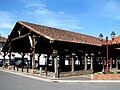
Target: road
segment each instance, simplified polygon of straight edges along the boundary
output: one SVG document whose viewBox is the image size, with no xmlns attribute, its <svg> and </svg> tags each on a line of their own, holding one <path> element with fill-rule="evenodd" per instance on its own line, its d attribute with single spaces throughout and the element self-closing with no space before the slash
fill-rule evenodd
<svg viewBox="0 0 120 90">
<path fill-rule="evenodd" d="M 120 83 L 64 83 L 50 82 L 46 82 L 42 81 L 29 78 L 21 76 L 8 73 L 0 71 L 0 90 L 120 90 Z"/>
</svg>

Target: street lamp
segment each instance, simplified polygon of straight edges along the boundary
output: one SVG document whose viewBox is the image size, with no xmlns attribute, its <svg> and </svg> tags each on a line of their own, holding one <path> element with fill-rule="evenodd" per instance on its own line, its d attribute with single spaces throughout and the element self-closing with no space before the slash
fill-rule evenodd
<svg viewBox="0 0 120 90">
<path fill-rule="evenodd" d="M 110 68 L 109 65 L 109 55 L 108 57 L 109 50 L 108 49 L 109 41 L 107 36 L 106 39 L 105 43 L 106 49 L 106 62 L 105 60 L 103 64 L 105 65 L 104 68 L 104 73 L 109 73 L 110 70 L 108 69 Z M 115 32 L 113 30 L 111 34 L 112 42 L 114 40 L 115 36 Z M 99 37 L 102 43 L 103 37 L 102 33 L 101 32 L 99 36 Z"/>
<path fill-rule="evenodd" d="M 103 35 L 104 34 L 100 33 L 99 37 L 102 42 L 103 39 Z"/>
<path fill-rule="evenodd" d="M 116 35 L 114 31 L 112 31 L 111 36 L 112 40 L 114 40 L 115 36 Z"/>
</svg>

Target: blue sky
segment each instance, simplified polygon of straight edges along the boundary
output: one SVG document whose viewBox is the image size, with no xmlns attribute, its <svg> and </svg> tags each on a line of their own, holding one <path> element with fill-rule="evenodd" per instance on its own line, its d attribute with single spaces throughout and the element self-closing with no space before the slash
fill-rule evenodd
<svg viewBox="0 0 120 90">
<path fill-rule="evenodd" d="M 116 31 L 115 32 L 117 36 L 120 35 L 120 0 L 0 0 L 0 33 L 4 36 L 8 36 L 17 21 L 25 21 L 40 24 L 49 26 L 63 29 L 67 30 L 81 33 L 98 37 L 99 35 L 99 33 L 103 33 L 104 37 L 108 36 L 110 39 L 110 35 L 112 31 Z"/>
</svg>

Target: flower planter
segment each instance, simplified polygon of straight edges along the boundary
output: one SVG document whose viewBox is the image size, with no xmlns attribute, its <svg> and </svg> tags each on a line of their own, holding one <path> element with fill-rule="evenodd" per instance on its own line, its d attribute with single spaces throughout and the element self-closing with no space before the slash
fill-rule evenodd
<svg viewBox="0 0 120 90">
<path fill-rule="evenodd" d="M 92 76 L 91 74 L 91 79 L 94 80 L 120 80 L 120 74 L 93 74 Z"/>
</svg>

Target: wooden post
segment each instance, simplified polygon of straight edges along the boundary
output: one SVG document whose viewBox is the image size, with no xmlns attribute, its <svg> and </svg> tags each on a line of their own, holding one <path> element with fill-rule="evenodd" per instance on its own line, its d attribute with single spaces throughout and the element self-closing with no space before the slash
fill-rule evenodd
<svg viewBox="0 0 120 90">
<path fill-rule="evenodd" d="M 29 61 L 27 59 L 27 73 L 29 73 Z"/>
<path fill-rule="evenodd" d="M 23 53 L 22 56 L 22 71 L 23 73 L 24 63 L 24 59 L 25 53 Z"/>
<path fill-rule="evenodd" d="M 85 52 L 85 57 L 84 58 L 85 62 L 84 65 L 85 63 L 84 70 L 87 70 L 87 54 Z"/>
<path fill-rule="evenodd" d="M 65 61 L 65 55 L 61 54 L 59 54 L 59 60 L 60 58 L 59 67 L 60 71 L 59 69 L 60 73 L 63 69 L 64 71 Z"/>
<path fill-rule="evenodd" d="M 13 67 L 14 71 L 15 69 L 15 64 Z"/>
<path fill-rule="evenodd" d="M 5 68 L 5 59 L 6 53 L 4 51 L 4 55 L 3 58 L 4 56 L 3 63 L 3 68 Z"/>
<path fill-rule="evenodd" d="M 11 55 L 11 50 L 9 53 L 9 57 L 8 64 L 10 67 Z"/>
<path fill-rule="evenodd" d="M 32 54 L 30 54 L 30 69 L 32 69 Z"/>
<path fill-rule="evenodd" d="M 17 71 L 19 71 L 19 68 L 17 64 Z"/>
<path fill-rule="evenodd" d="M 47 56 L 45 63 L 46 64 L 45 67 L 46 65 L 45 69 L 46 75 L 47 77 L 48 71 L 48 63 L 50 55 L 48 53 Z"/>
</svg>

